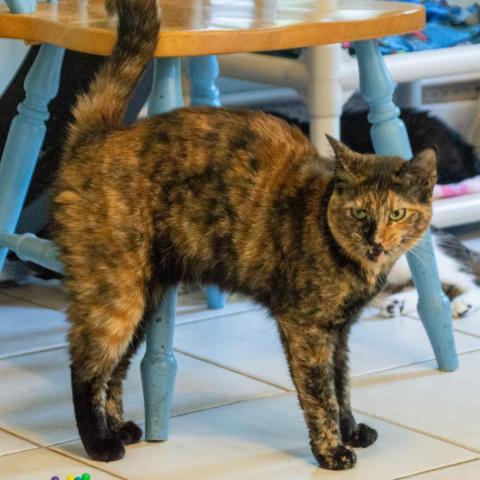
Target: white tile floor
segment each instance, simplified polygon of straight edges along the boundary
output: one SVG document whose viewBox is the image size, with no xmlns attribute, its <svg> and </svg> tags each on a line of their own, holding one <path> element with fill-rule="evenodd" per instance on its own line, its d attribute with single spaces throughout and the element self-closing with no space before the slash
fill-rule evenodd
<svg viewBox="0 0 480 480">
<path fill-rule="evenodd" d="M 447 374 L 436 371 L 431 349 L 420 322 L 412 317 L 388 321 L 368 316 L 354 328 L 351 339 L 354 407 L 358 417 L 379 430 L 379 441 L 368 449 L 358 451 L 359 460 L 356 469 L 346 472 L 330 472 L 318 469 L 309 450 L 305 427 L 291 384 L 273 322 L 246 301 L 233 299 L 223 311 L 207 311 L 200 295 L 194 293 L 183 297 L 179 310 L 175 339 L 179 367 L 169 442 L 163 443 L 142 443 L 128 447 L 124 460 L 107 464 L 93 462 L 86 457 L 75 430 L 70 393 L 68 359 L 65 339 L 64 296 L 58 281 L 38 282 L 29 285 L 0 289 L 0 480 L 49 480 L 54 474 L 64 480 L 69 473 L 79 475 L 88 471 L 94 480 L 120 479 L 151 480 L 164 479 L 175 480 L 254 479 L 283 480 L 321 479 L 390 480 L 408 477 L 417 480 L 480 480 L 480 312 L 455 324 L 461 367 L 458 372 Z M 129 417 L 143 423 L 143 411 L 139 368 L 140 354 L 132 366 L 126 385 L 126 410 Z"/>
</svg>

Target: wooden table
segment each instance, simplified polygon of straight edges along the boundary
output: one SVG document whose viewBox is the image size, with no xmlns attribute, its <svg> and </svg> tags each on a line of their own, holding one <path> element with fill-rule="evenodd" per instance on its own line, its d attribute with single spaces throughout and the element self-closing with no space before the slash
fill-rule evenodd
<svg viewBox="0 0 480 480">
<path fill-rule="evenodd" d="M 324 0 L 230 0 L 211 2 L 203 0 L 160 0 L 162 15 L 162 26 L 156 56 L 171 57 L 276 50 L 374 38 L 386 35 L 399 34 L 421 29 L 425 21 L 424 9 L 414 4 L 365 0 L 339 0 L 337 8 L 332 8 L 332 3 Z M 108 21 L 102 0 L 60 0 L 56 3 L 37 3 L 37 12 L 31 15 L 10 14 L 7 5 L 0 6 L 0 37 L 23 39 L 28 42 L 47 43 L 82 52 L 106 55 L 110 53 L 115 40 L 113 25 Z"/>
</svg>

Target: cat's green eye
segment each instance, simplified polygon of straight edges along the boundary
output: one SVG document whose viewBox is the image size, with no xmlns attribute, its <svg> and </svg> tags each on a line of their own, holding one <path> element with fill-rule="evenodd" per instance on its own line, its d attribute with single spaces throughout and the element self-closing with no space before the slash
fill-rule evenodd
<svg viewBox="0 0 480 480">
<path fill-rule="evenodd" d="M 367 212 L 365 209 L 357 208 L 352 208 L 351 212 L 353 217 L 357 219 L 358 220 L 363 220 L 367 218 Z"/>
<path fill-rule="evenodd" d="M 405 217 L 406 213 L 406 209 L 402 208 L 399 209 L 395 210 L 394 210 L 389 213 L 389 217 L 391 221 L 397 222 L 401 220 Z"/>
</svg>

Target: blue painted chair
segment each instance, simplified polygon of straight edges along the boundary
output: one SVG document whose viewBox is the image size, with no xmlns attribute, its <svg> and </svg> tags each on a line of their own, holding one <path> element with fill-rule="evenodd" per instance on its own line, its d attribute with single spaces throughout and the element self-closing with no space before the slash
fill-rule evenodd
<svg viewBox="0 0 480 480">
<path fill-rule="evenodd" d="M 273 15 L 263 27 L 260 21 L 254 37 L 243 25 L 237 30 L 230 28 L 235 22 L 235 12 L 230 12 L 220 5 L 211 5 L 210 17 L 206 18 L 203 33 L 199 27 L 190 32 L 198 42 L 193 44 L 187 36 L 184 49 L 179 49 L 180 41 L 172 40 L 172 31 L 159 44 L 165 45 L 164 58 L 156 58 L 154 80 L 149 109 L 150 116 L 182 106 L 180 55 L 189 56 L 195 53 L 206 55 L 189 60 L 193 104 L 219 105 L 218 92 L 213 84 L 219 71 L 214 57 L 209 54 L 227 53 L 244 49 L 254 51 L 316 45 L 368 37 L 366 26 L 379 35 L 401 33 L 422 27 L 423 15 L 421 7 L 372 1 L 369 9 L 359 10 L 347 33 L 335 26 L 335 18 L 344 22 L 341 9 L 332 11 L 327 21 L 310 28 L 312 18 L 323 18 L 325 13 L 306 11 L 304 16 L 278 26 L 274 26 L 277 4 L 261 1 L 256 7 L 269 5 Z M 8 35 L 43 44 L 25 82 L 26 99 L 19 105 L 19 113 L 13 121 L 0 166 L 0 269 L 5 259 L 8 248 L 15 251 L 20 258 L 32 261 L 58 272 L 62 271 L 55 245 L 30 234 L 16 235 L 15 229 L 45 133 L 45 121 L 48 117 L 47 105 L 57 92 L 64 47 L 71 48 L 77 44 L 68 36 L 55 37 L 55 22 L 50 29 L 9 30 Z M 173 333 L 175 320 L 176 290 L 171 289 L 162 305 L 150 320 L 147 333 L 147 350 L 141 366 L 145 400 L 146 436 L 147 440 L 166 440 L 176 367 L 173 351 Z M 370 105 L 373 142 L 377 153 L 403 156 L 409 160 L 412 155 L 405 127 L 398 117 L 399 111 L 392 102 L 394 87 L 374 39 L 355 42 L 361 77 L 361 91 Z M 408 257 L 420 298 L 419 312 L 433 347 L 439 368 L 445 371 L 455 370 L 458 365 L 452 328 L 449 303 L 441 288 L 435 263 L 430 235 L 426 235 L 416 254 Z M 7 0 L 13 12 L 34 12 L 34 0 Z M 221 35 L 214 34 L 208 18 L 217 19 L 216 29 L 220 18 L 227 19 L 227 26 Z M 213 287 L 209 287 L 210 301 L 213 306 L 222 305 L 223 295 Z M 96 28 L 95 33 L 111 45 L 114 36 L 109 31 Z M 302 15 L 301 9 L 292 9 L 284 2 L 289 15 Z M 308 29 L 308 40 L 303 41 L 300 32 Z M 198 51 L 190 52 L 191 45 L 197 45 Z M 55 11 L 55 20 L 63 16 Z M 252 8 L 246 12 L 256 12 L 252 1 Z M 23 24 L 18 17 L 15 26 Z M 237 38 L 237 44 L 226 40 Z M 0 19 L 8 14 L 0 11 Z M 314 1 L 309 8 L 316 10 Z M 107 47 L 99 53 L 109 52 Z M 163 7 L 169 9 L 170 2 Z"/>
</svg>

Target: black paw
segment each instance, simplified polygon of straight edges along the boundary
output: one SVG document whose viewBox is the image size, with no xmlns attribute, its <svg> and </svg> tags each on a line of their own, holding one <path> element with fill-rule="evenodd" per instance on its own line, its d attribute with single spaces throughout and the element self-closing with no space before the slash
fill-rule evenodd
<svg viewBox="0 0 480 480">
<path fill-rule="evenodd" d="M 118 460 L 124 457 L 125 453 L 124 443 L 120 437 L 110 437 L 108 438 L 82 439 L 85 449 L 90 457 L 95 460 L 107 462 Z"/>
<path fill-rule="evenodd" d="M 128 445 L 136 443 L 140 441 L 143 433 L 141 428 L 137 424 L 132 421 L 126 421 L 120 429 L 118 433 L 124 444 Z"/>
<path fill-rule="evenodd" d="M 367 425 L 360 422 L 353 430 L 348 438 L 344 439 L 345 443 L 353 447 L 360 447 L 364 448 L 369 446 L 373 444 L 376 440 L 378 436 L 377 431 Z"/>
<path fill-rule="evenodd" d="M 327 469 L 334 470 L 344 470 L 353 468 L 355 466 L 357 458 L 355 452 L 349 448 L 342 445 L 338 445 L 338 446 L 328 452 L 324 454 L 319 454 L 314 451 L 313 452 L 320 466 Z"/>
</svg>

